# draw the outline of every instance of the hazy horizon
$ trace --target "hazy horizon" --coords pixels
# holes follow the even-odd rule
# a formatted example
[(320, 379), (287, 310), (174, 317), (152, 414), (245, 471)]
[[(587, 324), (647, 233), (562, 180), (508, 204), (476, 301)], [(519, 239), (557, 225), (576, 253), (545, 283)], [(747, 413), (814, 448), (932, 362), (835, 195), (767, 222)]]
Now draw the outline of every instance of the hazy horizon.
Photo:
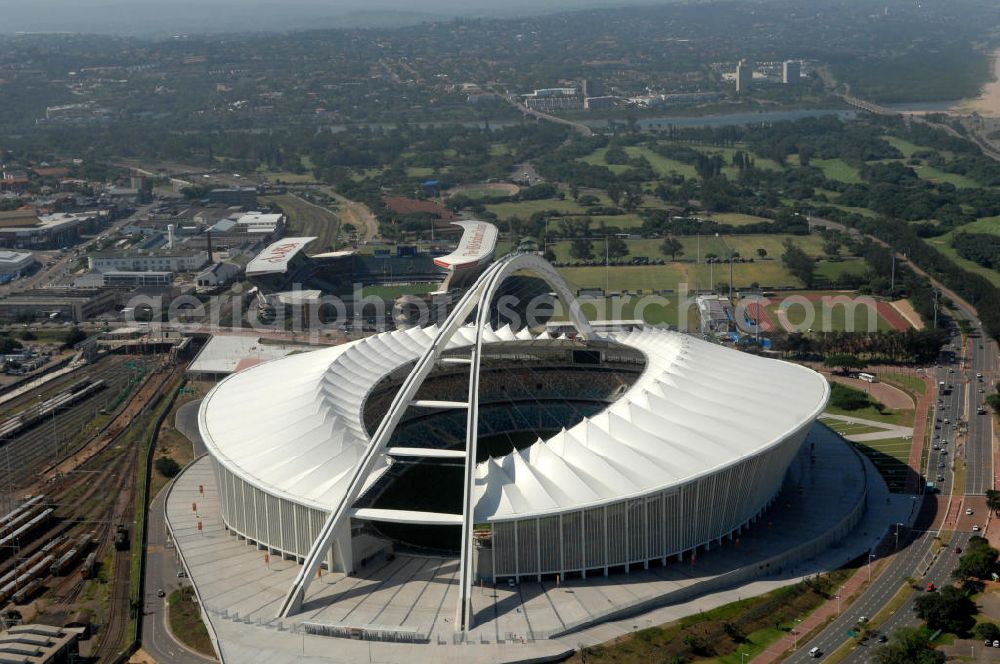
[(45, 0), (39, 3), (26, 3), (21, 0), (0, 0), (0, 34), (33, 33), (84, 33), (159, 36), (181, 33), (218, 33), (256, 31), (279, 31), (314, 28), (361, 27), (384, 27), (467, 16), (504, 17), (536, 15), (576, 9), (657, 4), (669, 4), (670, 0), (561, 0), (542, 4), (523, 0), (498, 5), (494, 0), (427, 0), (418, 4), (405, 0), (378, 0), (371, 2), (360, 0), (290, 0), (279, 4), (262, 0), (212, 0), (197, 2), (190, 0), (167, 4), (147, 5), (127, 0), (95, 0), (88, 2), (68, 0)]

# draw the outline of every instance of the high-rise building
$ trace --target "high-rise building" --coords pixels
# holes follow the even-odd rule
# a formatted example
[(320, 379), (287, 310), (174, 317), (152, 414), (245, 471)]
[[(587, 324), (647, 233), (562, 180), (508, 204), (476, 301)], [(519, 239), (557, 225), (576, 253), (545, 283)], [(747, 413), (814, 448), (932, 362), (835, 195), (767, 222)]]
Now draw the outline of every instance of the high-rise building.
[(782, 79), (783, 84), (796, 84), (799, 82), (801, 75), (801, 65), (799, 61), (790, 60), (783, 62)]
[(753, 73), (753, 64), (744, 59), (737, 64), (736, 73), (736, 90), (737, 94), (748, 94), (752, 85)]

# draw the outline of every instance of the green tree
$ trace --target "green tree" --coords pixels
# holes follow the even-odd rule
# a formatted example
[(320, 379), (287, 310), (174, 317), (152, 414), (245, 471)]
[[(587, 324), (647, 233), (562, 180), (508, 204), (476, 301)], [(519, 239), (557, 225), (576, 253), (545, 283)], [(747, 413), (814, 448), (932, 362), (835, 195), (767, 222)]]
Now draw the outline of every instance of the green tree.
[(997, 571), (997, 562), (1000, 552), (990, 546), (984, 538), (978, 537), (972, 537), (959, 560), (957, 568), (952, 572), (952, 576), (957, 579), (978, 579), (987, 580), (992, 578), (992, 574)]
[(575, 238), (571, 241), (570, 248), (570, 256), (579, 260), (585, 260), (594, 258), (593, 249), (593, 244), (591, 240), (586, 238)]
[(784, 266), (790, 273), (801, 281), (807, 287), (811, 287), (814, 281), (815, 265), (813, 260), (804, 250), (789, 239), (786, 239), (783, 244), (784, 250), (781, 259)]
[(756, 248), (756, 253), (759, 258), (764, 258), (766, 257), (768, 253), (766, 249), (762, 248), (758, 248), (757, 250)]
[(175, 477), (180, 471), (180, 467), (178, 463), (170, 457), (164, 456), (157, 459), (154, 465), (157, 471), (165, 477), (170, 478)]
[(1000, 514), (1000, 490), (988, 489), (986, 492), (986, 502), (988, 509), (989, 509), (996, 514)]
[(996, 640), (1000, 640), (1000, 628), (996, 623), (984, 622), (982, 623), (978, 623), (973, 629), (973, 634), (977, 639), (993, 641)]
[(68, 331), (64, 344), (64, 348), (70, 348), (83, 341), (88, 337), (79, 327), (73, 326)]
[(626, 242), (618, 237), (612, 236), (607, 238), (607, 254), (609, 258), (620, 258), (629, 255), (629, 249)]
[(660, 252), (664, 255), (669, 255), (672, 261), (675, 260), (678, 255), (684, 255), (684, 244), (674, 237), (670, 236), (663, 241), (660, 246)]
[(862, 360), (855, 355), (846, 353), (839, 353), (829, 355), (824, 358), (824, 366), (831, 368), (839, 368), (841, 372), (846, 374), (852, 369), (861, 369), (866, 366), (866, 362)]
[(958, 634), (966, 634), (975, 624), (974, 615), (978, 612), (975, 604), (961, 589), (948, 585), (937, 592), (924, 594), (916, 599), (915, 604), (916, 615), (927, 623), (928, 627), (932, 630), (938, 630)]
[(875, 664), (943, 664), (946, 660), (945, 654), (931, 649), (929, 637), (918, 629), (902, 628), (894, 631), (888, 644), (875, 650), (873, 658)]

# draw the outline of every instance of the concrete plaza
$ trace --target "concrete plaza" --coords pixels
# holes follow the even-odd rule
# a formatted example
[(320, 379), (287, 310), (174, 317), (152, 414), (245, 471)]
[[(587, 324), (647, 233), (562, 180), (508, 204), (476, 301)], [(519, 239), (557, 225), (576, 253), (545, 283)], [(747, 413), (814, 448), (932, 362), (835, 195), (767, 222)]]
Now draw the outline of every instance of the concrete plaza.
[[(524, 580), (517, 586), (480, 587), (475, 594), (476, 627), (459, 641), (453, 633), (458, 567), (457, 559), (405, 555), (375, 559), (351, 576), (325, 572), (310, 587), (302, 613), (290, 619), (275, 620), (277, 608), (298, 569), (297, 563), (272, 556), (266, 563), (264, 552), (229, 533), (220, 520), (214, 477), (207, 457), (195, 462), (175, 483), (165, 505), (169, 527), (199, 596), (223, 660), (236, 662), (365, 661), (505, 662), (558, 657), (580, 646), (601, 642), (637, 628), (658, 624), (797, 581), (802, 577), (833, 569), (870, 550), (891, 524), (910, 521), (913, 503), (909, 496), (891, 496), (872, 466), (826, 427), (816, 425), (793, 463), (779, 497), (754, 525), (740, 535), (685, 560), (585, 578)], [(371, 641), (315, 635), (306, 631), (325, 628), (365, 632)], [(397, 643), (415, 634), (423, 643)]]

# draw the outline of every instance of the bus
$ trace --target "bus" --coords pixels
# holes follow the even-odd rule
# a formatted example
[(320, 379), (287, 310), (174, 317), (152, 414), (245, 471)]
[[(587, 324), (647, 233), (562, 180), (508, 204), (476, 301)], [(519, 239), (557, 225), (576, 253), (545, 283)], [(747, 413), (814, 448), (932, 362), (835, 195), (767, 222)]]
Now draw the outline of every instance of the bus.
[(875, 374), (863, 372), (859, 372), (857, 376), (859, 380), (866, 381), (864, 382), (874, 383), (878, 382), (878, 378)]

